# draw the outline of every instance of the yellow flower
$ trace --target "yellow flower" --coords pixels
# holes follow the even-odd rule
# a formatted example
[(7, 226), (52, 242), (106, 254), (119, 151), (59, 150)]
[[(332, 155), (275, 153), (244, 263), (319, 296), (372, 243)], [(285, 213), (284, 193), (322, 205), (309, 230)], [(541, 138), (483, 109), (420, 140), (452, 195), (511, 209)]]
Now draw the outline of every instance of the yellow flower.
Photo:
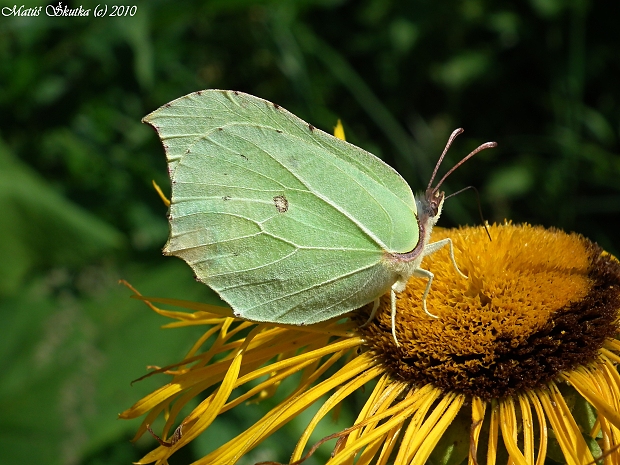
[[(489, 241), (483, 228), (435, 229), (433, 241), (449, 236), (454, 242), (456, 262), (469, 279), (458, 276), (445, 249), (425, 258), (424, 266), (436, 275), (426, 304), (439, 319), (428, 318), (420, 301), (426, 282), (414, 277), (397, 301), (396, 330), (400, 346), (396, 347), (391, 334), (389, 298), (384, 297), (375, 321), (361, 328), (370, 310), (366, 307), (349, 319), (302, 327), (252, 323), (221, 316), (221, 308), (185, 303), (194, 313), (157, 311), (180, 321), (174, 326), (205, 324), (210, 326), (175, 371), (160, 369), (174, 375), (171, 381), (121, 414), (122, 419), (146, 415), (137, 437), (162, 413), (166, 419), (165, 436), (179, 423), (176, 440), (166, 441), (138, 463), (166, 463), (169, 456), (205, 431), (217, 416), (233, 408), (243, 409), (247, 400), (267, 398), (291, 375), (301, 373), (297, 387), (252, 426), (195, 463), (202, 464), (232, 464), (315, 403), (321, 406), (291, 449), (291, 464), (312, 451), (310, 437), (320, 420), (361, 387), (369, 386), (367, 399), (351, 426), (324, 439), (338, 438), (329, 463), (424, 464), (431, 457), (440, 464), (451, 453), (451, 460), (493, 464), (498, 460), (521, 464), (543, 464), (548, 454), (568, 464), (592, 464), (602, 456), (605, 463), (620, 463), (620, 378), (616, 366), (620, 361), (620, 343), (617, 339), (620, 304), (620, 262), (581, 236), (535, 227), (506, 224), (489, 227), (493, 241)], [(199, 395), (205, 398), (183, 419), (179, 411)], [(202, 347), (213, 335), (217, 339), (207, 347)]]

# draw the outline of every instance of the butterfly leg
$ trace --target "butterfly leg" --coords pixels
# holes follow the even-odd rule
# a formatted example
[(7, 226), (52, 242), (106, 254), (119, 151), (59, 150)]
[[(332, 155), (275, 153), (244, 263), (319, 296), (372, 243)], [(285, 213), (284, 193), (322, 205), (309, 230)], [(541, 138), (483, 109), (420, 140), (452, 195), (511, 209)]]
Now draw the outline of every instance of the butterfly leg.
[(395, 287), (398, 283), (398, 281), (391, 287), (391, 324), (393, 340), (398, 348), (400, 345), (397, 338), (395, 328), (396, 306), (396, 292)]
[(429, 293), (434, 276), (433, 272), (420, 268), (419, 268), (414, 271), (413, 276), (424, 278), (427, 278), (427, 284), (424, 292), (422, 298), (422, 302), (423, 308), (426, 314), (434, 318), (439, 318), (439, 317), (429, 312), (427, 308), (426, 300)]
[(434, 253), (447, 245), (449, 246), (449, 250), (450, 258), (455, 269), (463, 278), (467, 279), (469, 277), (460, 271), (455, 259), (452, 240), (449, 238), (445, 238), (445, 239), (426, 245), (424, 249), (423, 255), (425, 256)]
[(379, 297), (374, 300), (374, 301), (372, 310), (370, 315), (366, 322), (359, 327), (361, 328), (367, 326), (374, 318), (380, 303), (380, 299)]
[[(469, 277), (460, 271), (455, 260), (452, 239), (446, 238), (439, 241), (426, 245), (423, 252), (423, 256), (429, 255), (436, 252), (447, 245), (449, 248), (450, 258), (455, 269), (465, 280)], [(396, 310), (396, 293), (402, 292), (405, 288), (408, 280), (402, 277), (394, 283), (391, 289), (391, 314), (392, 334), (396, 346), (400, 346), (396, 336), (395, 326)], [(426, 301), (428, 295), (430, 291), (434, 275), (432, 272), (421, 268), (416, 268), (411, 275), (412, 276), (427, 278), (428, 281), (422, 297), (422, 302), (423, 308), (426, 314), (434, 318), (440, 318), (433, 314), (428, 311)]]
[(405, 289), (407, 284), (408, 278), (402, 276), (391, 286), (391, 322), (393, 339), (397, 347), (401, 346), (400, 345), (397, 338), (395, 329), (396, 307), (396, 293), (400, 293)]

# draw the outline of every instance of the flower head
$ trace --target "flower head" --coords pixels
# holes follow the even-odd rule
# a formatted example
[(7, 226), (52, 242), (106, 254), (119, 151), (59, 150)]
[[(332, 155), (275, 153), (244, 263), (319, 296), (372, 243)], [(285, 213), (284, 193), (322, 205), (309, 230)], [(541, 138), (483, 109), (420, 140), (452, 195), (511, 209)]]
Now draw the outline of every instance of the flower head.
[[(246, 400), (270, 397), (284, 379), (301, 372), (297, 386), (255, 424), (196, 463), (234, 463), (315, 402), (321, 406), (292, 450), (291, 463), (301, 459), (309, 448), (310, 435), (321, 419), (359, 388), (374, 385), (351, 427), (332, 435), (338, 439), (328, 463), (425, 463), (433, 453), (436, 460), (450, 452), (471, 463), (491, 463), (506, 455), (517, 464), (542, 463), (558, 449), (568, 464), (587, 464), (602, 456), (611, 463), (620, 460), (620, 393), (618, 323), (620, 307), (620, 262), (581, 236), (536, 227), (505, 224), (490, 227), (491, 242), (482, 228), (436, 229), (431, 240), (452, 237), (457, 264), (469, 279), (463, 279), (455, 270), (445, 249), (425, 258), (424, 266), (436, 275), (426, 304), (439, 319), (428, 318), (420, 303), (426, 282), (414, 277), (397, 300), (396, 329), (400, 347), (392, 339), (389, 298), (384, 298), (375, 320), (363, 327), (369, 308), (362, 309), (349, 320), (331, 321), (305, 328), (252, 323), (214, 314), (218, 308), (193, 305), (194, 313), (159, 311), (180, 321), (175, 325), (208, 324), (209, 329), (175, 371), (161, 369), (174, 376), (170, 382), (120, 415), (125, 419), (147, 414), (138, 436), (162, 413), (167, 419), (164, 432), (170, 432), (174, 424), (182, 424), (176, 441), (168, 441), (142, 459), (141, 463), (164, 463), (171, 454), (204, 431), (218, 415), (233, 408), (243, 408)], [(181, 420), (178, 413), (193, 397), (206, 394), (206, 398)], [(585, 420), (575, 413), (580, 407), (591, 413)], [(216, 340), (207, 347), (202, 347), (213, 335)], [(464, 447), (454, 449), (457, 438)]]

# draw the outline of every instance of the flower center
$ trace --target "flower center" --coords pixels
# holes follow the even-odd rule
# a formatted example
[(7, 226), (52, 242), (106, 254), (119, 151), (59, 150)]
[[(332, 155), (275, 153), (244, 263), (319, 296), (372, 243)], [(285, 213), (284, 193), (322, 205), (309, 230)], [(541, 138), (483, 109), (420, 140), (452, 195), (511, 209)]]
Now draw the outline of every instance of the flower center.
[(487, 399), (513, 395), (516, 391), (540, 387), (563, 371), (594, 360), (605, 339), (616, 334), (620, 305), (620, 264), (615, 258), (603, 252), (597, 245), (578, 235), (536, 227), (506, 224), (492, 226), (490, 230), (493, 241), (489, 241), (482, 227), (453, 230), (436, 229), (430, 241), (451, 237), (454, 245), (456, 262), (469, 279), (462, 279), (452, 265), (446, 248), (424, 259), (422, 267), (433, 272), (435, 276), (427, 301), (428, 311), (440, 317), (434, 320), (423, 312), (421, 299), (426, 283), (424, 279), (412, 278), (404, 292), (397, 296), (396, 332), (402, 347), (396, 347), (392, 338), (389, 296), (384, 296), (374, 323), (360, 329), (370, 349), (376, 352), (397, 378), (417, 383), (430, 383), (447, 391), (457, 391)]

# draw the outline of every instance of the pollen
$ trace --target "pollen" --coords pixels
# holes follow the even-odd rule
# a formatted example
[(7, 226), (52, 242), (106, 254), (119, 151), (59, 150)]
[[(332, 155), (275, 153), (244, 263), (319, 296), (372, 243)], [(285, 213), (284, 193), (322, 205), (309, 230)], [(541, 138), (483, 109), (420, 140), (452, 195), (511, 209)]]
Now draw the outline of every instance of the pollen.
[(434, 319), (425, 314), (421, 300), (427, 281), (420, 278), (411, 278), (405, 291), (397, 295), (396, 332), (401, 346), (397, 347), (391, 337), (390, 298), (384, 295), (377, 317), (372, 324), (360, 329), (370, 349), (380, 357), (396, 378), (415, 383), (429, 383), (446, 391), (455, 391), (487, 399), (511, 396), (517, 392), (542, 386), (562, 372), (595, 360), (604, 341), (617, 333), (620, 304), (620, 263), (597, 245), (578, 235), (526, 225), (505, 224), (489, 226), (491, 241), (482, 227), (470, 227), (453, 230), (435, 229), (431, 242), (450, 237), (453, 243), (456, 262), (468, 279), (462, 278), (452, 264), (447, 247), (425, 258), (421, 266), (435, 274), (427, 301), (428, 310), (440, 318)]

